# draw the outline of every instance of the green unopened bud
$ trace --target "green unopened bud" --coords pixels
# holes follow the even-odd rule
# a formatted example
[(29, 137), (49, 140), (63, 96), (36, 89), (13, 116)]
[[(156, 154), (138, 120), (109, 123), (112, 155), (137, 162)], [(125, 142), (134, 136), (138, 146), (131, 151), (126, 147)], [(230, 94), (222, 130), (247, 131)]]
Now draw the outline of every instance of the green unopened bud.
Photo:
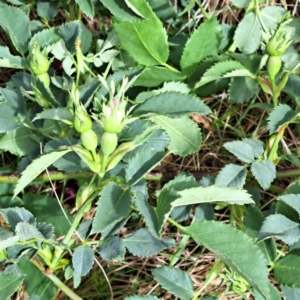
[(84, 148), (88, 150), (93, 151), (97, 148), (98, 143), (98, 139), (96, 134), (95, 133), (92, 129), (89, 130), (82, 133), (81, 134), (80, 138), (83, 146), (84, 146)]
[(91, 130), (92, 126), (92, 121), (89, 115), (85, 110), (81, 109), (76, 109), (74, 118), (73, 125), (76, 131), (80, 133), (83, 133), (88, 131)]
[(50, 66), (50, 63), (48, 59), (40, 50), (38, 43), (36, 43), (33, 45), (33, 49), (32, 47), (31, 52), (28, 57), (28, 60), (31, 71), (36, 75), (41, 75), (47, 72)]
[(101, 138), (101, 149), (102, 153), (106, 156), (108, 156), (116, 149), (118, 142), (118, 138), (116, 133), (112, 133), (104, 132)]
[(279, 72), (282, 66), (282, 62), (280, 57), (278, 56), (271, 56), (268, 58), (267, 65), (267, 71), (271, 79), (275, 79), (275, 77)]

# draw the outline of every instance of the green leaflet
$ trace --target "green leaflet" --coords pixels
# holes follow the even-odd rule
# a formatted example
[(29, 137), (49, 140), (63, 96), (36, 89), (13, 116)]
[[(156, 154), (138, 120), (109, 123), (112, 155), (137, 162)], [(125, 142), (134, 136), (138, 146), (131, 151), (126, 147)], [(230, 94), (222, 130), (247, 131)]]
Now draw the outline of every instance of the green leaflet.
[(12, 68), (25, 69), (28, 67), (27, 62), (25, 59), (19, 56), (15, 56), (11, 54), (9, 48), (4, 46), (0, 46), (0, 67), (8, 68)]
[(148, 295), (149, 296), (144, 296), (132, 295), (134, 296), (126, 297), (125, 300), (158, 300), (160, 299), (154, 296)]
[(247, 170), (245, 167), (236, 165), (234, 164), (229, 164), (222, 168), (221, 170), (216, 178), (215, 182), (217, 186), (224, 187), (231, 187), (241, 189), (244, 185), (246, 180)]
[[(265, 218), (264, 217), (261, 211), (255, 206), (248, 206), (245, 214), (244, 225), (244, 229), (245, 231), (251, 238), (256, 239), (257, 236)], [(261, 250), (264, 254), (267, 260), (269, 266), (275, 260), (276, 256), (276, 249), (277, 251), (275, 240), (272, 238), (266, 240), (258, 242), (257, 244)]]
[(204, 221), (200, 222), (196, 222), (190, 226), (184, 229), (185, 233), (190, 235), (197, 243), (202, 245), (212, 252), (226, 264), (243, 277), (268, 300), (270, 300), (269, 292), (270, 293), (269, 287), (268, 272), (265, 259), (262, 253), (256, 244), (252, 240), (252, 239), (242, 232), (233, 227), (219, 222), (211, 221)]
[(11, 299), (10, 297), (15, 293), (21, 284), (24, 278), (22, 274), (17, 274), (17, 273), (4, 275), (2, 271), (0, 274), (0, 295), (2, 300), (6, 300)]
[(25, 13), (25, 12), (20, 9), (16, 7), (10, 6), (0, 3), (0, 26), (8, 33), (13, 44), (17, 51), (23, 55), (27, 52), (28, 48), (29, 38), (30, 40), (31, 34), (29, 28), (30, 22), (29, 18)]
[(135, 86), (152, 87), (156, 87), (160, 85), (165, 82), (176, 81), (183, 81), (184, 77), (180, 72), (176, 72), (165, 67), (155, 66), (151, 66), (144, 71), (135, 82), (134, 85)]
[(279, 199), (281, 200), (289, 206), (291, 207), (298, 212), (299, 216), (300, 214), (300, 194), (296, 194), (288, 193), (290, 194), (281, 195)]
[(124, 239), (123, 240), (124, 245), (128, 250), (130, 252), (134, 255), (140, 257), (148, 257), (152, 256), (156, 254), (164, 249), (175, 246), (175, 240), (170, 238), (159, 239), (155, 237), (145, 228), (140, 228), (132, 234)]
[(255, 94), (259, 92), (259, 86), (257, 82), (257, 81), (252, 78), (248, 77), (233, 77), (231, 80), (229, 90), (229, 100), (231, 103), (235, 103), (240, 104), (249, 101)]
[[(274, 271), (274, 275), (276, 280), (279, 284), (296, 288), (300, 288), (299, 279), (298, 281), (300, 270), (300, 249), (299, 249), (292, 251), (278, 261), (275, 266)], [(290, 300), (290, 297), (285, 299)]]
[(133, 22), (142, 21), (144, 18), (139, 11), (137, 14), (137, 12), (131, 9), (124, 0), (113, 0), (115, 1), (107, 0), (100, 0), (110, 11), (113, 15), (119, 18), (124, 21)]
[(47, 1), (43, 0), (45, 1), (38, 1), (37, 4), (37, 10), (38, 16), (45, 20), (49, 21), (53, 21), (58, 12), (58, 2), (56, 1)]
[(101, 193), (100, 199), (98, 200), (97, 205), (96, 215), (94, 219), (91, 233), (101, 232), (129, 215), (131, 201), (130, 190), (123, 191), (123, 189), (113, 182), (112, 182), (105, 186)]
[(232, 0), (231, 3), (232, 1), (233, 5), (239, 8), (243, 8), (248, 6), (252, 1), (253, 0)]
[(175, 118), (171, 118), (164, 116), (156, 116), (152, 118), (156, 124), (160, 125), (162, 129), (166, 130), (166, 131), (170, 138), (170, 143), (168, 149), (172, 152), (183, 157), (188, 155), (194, 153), (199, 150), (202, 142), (202, 138), (201, 131), (195, 122), (192, 121), (188, 116), (184, 116)]
[(13, 198), (14, 197), (20, 192), (43, 171), (47, 168), (54, 162), (61, 157), (67, 153), (71, 151), (71, 149), (63, 149), (65, 150), (56, 151), (46, 154), (43, 155), (36, 159), (27, 167), (25, 171), (22, 172), (22, 176), (21, 177), (16, 185)]
[(185, 205), (202, 203), (221, 202), (225, 202), (229, 204), (236, 204), (240, 205), (245, 204), (254, 203), (250, 196), (246, 190), (235, 189), (228, 187), (223, 187), (213, 186), (203, 187), (199, 187), (191, 188), (177, 192), (181, 197), (173, 202), (173, 206), (178, 206)]
[(230, 60), (227, 61), (224, 61), (217, 63), (207, 70), (199, 81), (195, 84), (195, 88), (198, 88), (212, 81), (223, 78), (238, 77), (244, 77), (246, 76), (253, 77), (255, 76), (240, 63), (236, 61)]
[(126, 250), (121, 238), (117, 236), (109, 236), (99, 242), (98, 254), (105, 260), (111, 260), (115, 259), (119, 260), (123, 260), (125, 255)]
[(191, 278), (188, 273), (174, 267), (168, 266), (163, 266), (152, 270), (152, 275), (153, 273), (154, 278), (162, 287), (181, 299), (188, 300), (192, 298), (194, 293), (193, 282)]
[(239, 50), (246, 54), (250, 54), (254, 52), (259, 48), (261, 40), (260, 26), (258, 17), (257, 16), (254, 12), (249, 12), (251, 13), (246, 14), (242, 21), (239, 23), (234, 36), (234, 41), (237, 46)]
[(165, 151), (158, 151), (154, 149), (150, 148), (147, 152), (140, 152), (136, 153), (136, 155), (130, 159), (126, 168), (126, 179), (131, 186), (132, 186), (145, 176), (149, 171), (162, 161), (167, 154)]
[(93, 4), (91, 0), (75, 0), (76, 2), (79, 6), (83, 13), (84, 13), (91, 19), (93, 19), (94, 15), (94, 8)]
[(289, 245), (293, 244), (299, 240), (300, 236), (300, 230), (299, 223), (295, 222), (280, 214), (275, 214), (269, 216), (265, 219), (257, 237), (258, 241), (263, 240), (271, 237), (275, 237), (280, 239)]
[(201, 115), (205, 115), (211, 113), (210, 108), (201, 100), (194, 96), (188, 95), (183, 94), (178, 92), (173, 92), (164, 92), (154, 96), (147, 100), (143, 103), (137, 106), (137, 107), (133, 112), (133, 116), (150, 115), (159, 115), (176, 116), (185, 115), (193, 113), (197, 113)]
[(291, 107), (286, 104), (281, 104), (279, 105), (273, 109), (267, 120), (268, 120), (268, 128), (271, 134), (275, 133), (282, 126), (291, 122), (298, 115), (295, 111), (291, 109)]
[(282, 285), (280, 287), (282, 291), (284, 298), (284, 300), (295, 300), (300, 299), (300, 290), (299, 288), (295, 288)]
[(86, 245), (80, 245), (82, 246), (77, 247), (74, 252), (72, 258), (72, 264), (75, 271), (79, 276), (85, 276), (91, 269), (94, 263), (94, 253), (90, 246)]
[(199, 63), (205, 58), (209, 56), (217, 56), (218, 52), (219, 41), (221, 28), (216, 18), (213, 16), (200, 25), (193, 33), (185, 45), (185, 47), (181, 58), (180, 65), (183, 72), (187, 76), (191, 75)]
[(254, 176), (257, 180), (263, 189), (266, 190), (270, 187), (271, 183), (276, 177), (276, 168), (273, 162), (268, 160), (264, 160), (262, 161), (256, 161), (252, 163), (251, 167), (251, 171)]
[(167, 60), (169, 54), (169, 50), (167, 40), (167, 36), (162, 24), (158, 18), (153, 12), (148, 4), (145, 0), (131, 0), (132, 3), (147, 20), (140, 22), (132, 23), (115, 18), (114, 21), (114, 27), (122, 46), (129, 54), (135, 60), (139, 63), (146, 66), (151, 66), (164, 64)]
[(37, 114), (33, 120), (34, 121), (38, 119), (49, 119), (62, 121), (69, 124), (72, 124), (73, 120), (73, 116), (70, 111), (69, 109), (61, 107), (62, 108), (56, 108), (46, 109), (42, 111), (43, 112)]

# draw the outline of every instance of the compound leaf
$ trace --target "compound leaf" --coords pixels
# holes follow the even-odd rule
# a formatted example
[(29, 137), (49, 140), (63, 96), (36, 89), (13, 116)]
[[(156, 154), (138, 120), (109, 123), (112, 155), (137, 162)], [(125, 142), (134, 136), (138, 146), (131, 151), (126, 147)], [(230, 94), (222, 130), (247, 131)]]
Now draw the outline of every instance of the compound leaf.
[(125, 247), (122, 241), (122, 239), (116, 236), (109, 236), (102, 240), (100, 241), (99, 246), (98, 252), (104, 260), (114, 260), (112, 259), (122, 260), (124, 259), (125, 251)]

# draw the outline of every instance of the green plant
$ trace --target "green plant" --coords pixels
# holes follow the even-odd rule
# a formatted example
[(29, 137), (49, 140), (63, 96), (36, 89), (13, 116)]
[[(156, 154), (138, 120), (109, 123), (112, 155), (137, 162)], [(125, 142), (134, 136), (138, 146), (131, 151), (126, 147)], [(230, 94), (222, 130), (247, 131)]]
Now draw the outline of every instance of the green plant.
[[(243, 18), (236, 27), (221, 23), (214, 14), (208, 14), (198, 1), (190, 1), (182, 10), (182, 15), (198, 6), (206, 19), (187, 37), (184, 33), (177, 36), (165, 30), (163, 22), (177, 16), (168, 0), (161, 9), (155, 1), (137, 0), (99, 1), (37, 2), (34, 8), (41, 20), (39, 26), (34, 27), (28, 16), (28, 5), (17, 7), (0, 3), (0, 25), (6, 34), (8, 46), (0, 46), (0, 67), (18, 69), (0, 92), (0, 148), (18, 157), (18, 177), (2, 176), (4, 194), (12, 201), (7, 207), (0, 202), (3, 224), (0, 228), (0, 261), (5, 270), (0, 273), (0, 299), (8, 299), (24, 281), (30, 299), (53, 299), (58, 288), (71, 299), (82, 299), (65, 283), (72, 279), (74, 290), (80, 285), (82, 278), (91, 272), (98, 254), (105, 260), (123, 260), (127, 251), (138, 257), (150, 257), (166, 249), (175, 248), (168, 265), (153, 269), (152, 276), (163, 288), (181, 299), (199, 299), (205, 295), (205, 289), (219, 276), (228, 282), (227, 289), (246, 298), (249, 292), (257, 299), (280, 299), (280, 294), (267, 277), (272, 274), (285, 295), (298, 292), (300, 287), (296, 277), (300, 270), (293, 268), (299, 264), (299, 184), (280, 191), (276, 203), (266, 215), (261, 212), (261, 204), (249, 186), (254, 184), (264, 190), (279, 190), (270, 184), (283, 173), (276, 173), (276, 166), (283, 161), (299, 162), (295, 154), (285, 155), (279, 146), (287, 128), (292, 124), (298, 128), (299, 56), (294, 45), (300, 41), (299, 21), (280, 6), (260, 6), (259, 1), (232, 0), (234, 6), (246, 9)], [(214, 116), (214, 109), (199, 99), (228, 89), (230, 103), (236, 105), (247, 103), (245, 115), (256, 105), (269, 115), (251, 136), (232, 126), (232, 131), (239, 137), (221, 144), (240, 164), (229, 163), (212, 177), (203, 177), (199, 183), (192, 174), (179, 174), (157, 191), (155, 205), (149, 201), (147, 174), (170, 154), (185, 157), (198, 151), (202, 143), (201, 128), (190, 118), (191, 114)], [(175, 267), (190, 239), (213, 253), (217, 258), (201, 288), (195, 291), (188, 271)], [(24, 188), (37, 181), (66, 180), (71, 178), (77, 180), (79, 188), (75, 200), (76, 213), (72, 216), (57, 197), (58, 202), (37, 193), (24, 193)], [(82, 12), (89, 18), (106, 14), (113, 20), (113, 27), (103, 29), (105, 40), (99, 39), (86, 29), (82, 21)], [(146, 226), (136, 226), (129, 237), (122, 238), (117, 234), (134, 217)], [(163, 235), (163, 228), (167, 222), (179, 231), (182, 237), (178, 245), (172, 237)], [(229, 225), (214, 219), (214, 210), (229, 210)], [(50, 25), (57, 13), (58, 5), (66, 12), (66, 20), (55, 27)], [(31, 274), (48, 280), (37, 287), (25, 274)], [(125, 299), (158, 299), (154, 291), (152, 295), (130, 296)], [(258, 93), (266, 101), (259, 106), (255, 101)], [(269, 134), (259, 140), (265, 124)], [(49, 173), (48, 168), (56, 168), (58, 173)], [(298, 170), (284, 176), (300, 175)], [(55, 62), (61, 65), (62, 70), (55, 69)], [(95, 215), (89, 213), (95, 203)]]

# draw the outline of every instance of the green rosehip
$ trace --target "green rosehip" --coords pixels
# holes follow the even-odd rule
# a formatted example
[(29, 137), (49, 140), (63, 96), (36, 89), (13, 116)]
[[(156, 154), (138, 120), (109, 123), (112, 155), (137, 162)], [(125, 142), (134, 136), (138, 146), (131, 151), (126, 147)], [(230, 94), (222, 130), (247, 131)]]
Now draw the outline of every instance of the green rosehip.
[(282, 62), (280, 56), (271, 56), (268, 58), (267, 65), (267, 71), (271, 79), (275, 79), (275, 77), (279, 72), (282, 66)]
[(101, 138), (101, 150), (102, 152), (105, 156), (109, 156), (112, 152), (113, 153), (116, 148), (118, 143), (118, 139), (117, 134), (114, 133), (104, 132)]
[(98, 143), (98, 139), (96, 133), (91, 129), (87, 131), (82, 133), (81, 134), (80, 138), (83, 146), (84, 146), (84, 148), (88, 150), (93, 151), (97, 148)]
[(39, 44), (35, 43), (32, 48), (31, 52), (28, 57), (28, 60), (30, 68), (35, 75), (41, 75), (47, 72), (50, 66), (50, 63), (47, 57), (44, 56), (44, 55), (40, 50)]
[(83, 133), (88, 131), (91, 130), (92, 126), (92, 121), (90, 117), (86, 112), (82, 110), (76, 109), (75, 112), (74, 120), (73, 121), (73, 125), (76, 131), (80, 133)]

